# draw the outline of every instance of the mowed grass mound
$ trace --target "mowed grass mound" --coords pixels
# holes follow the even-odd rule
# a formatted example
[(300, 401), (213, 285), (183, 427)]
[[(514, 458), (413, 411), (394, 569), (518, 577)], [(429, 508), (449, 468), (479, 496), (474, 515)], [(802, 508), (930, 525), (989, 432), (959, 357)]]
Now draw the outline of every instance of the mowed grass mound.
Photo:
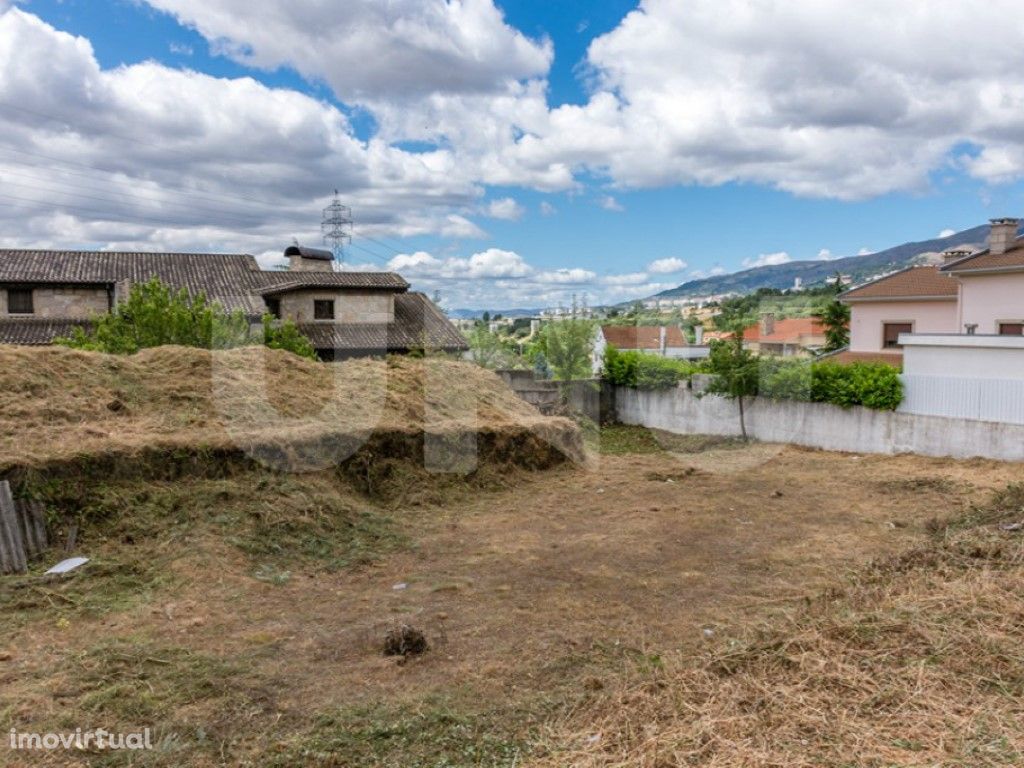
[[(540, 467), (582, 456), (580, 434), (568, 420), (543, 417), (491, 373), (471, 364), (440, 358), (359, 359), (331, 365), (307, 361), (284, 351), (255, 347), (213, 352), (181, 347), (150, 348), (130, 357), (54, 348), (0, 348), (0, 472), (13, 467), (36, 467), (89, 455), (123, 455), (138, 451), (242, 449), (251, 452), (303, 452), (313, 470), (350, 457), (373, 435), (420, 439), (419, 453), (467, 454), (466, 441), (476, 435), (479, 447), (513, 463)], [(431, 434), (434, 442), (424, 450), (422, 435)]]
[(846, 588), (824, 596), (790, 622), (741, 641), (719, 642), (701, 658), (658, 659), (613, 689), (586, 698), (555, 733), (549, 754), (532, 765), (634, 768), (671, 766), (816, 768), (912, 766), (1018, 766), (1024, 764), (1024, 534), (1014, 525), (1024, 519), (1024, 484), (997, 495), (991, 505), (953, 522), (933, 525), (934, 541), (897, 557), (870, 565)]

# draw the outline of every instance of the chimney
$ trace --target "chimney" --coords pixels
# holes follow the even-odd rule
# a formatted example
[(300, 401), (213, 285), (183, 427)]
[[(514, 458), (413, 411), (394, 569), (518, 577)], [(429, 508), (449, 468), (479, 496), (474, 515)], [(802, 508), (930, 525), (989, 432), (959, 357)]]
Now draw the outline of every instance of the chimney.
[(700, 324), (694, 326), (695, 341), (695, 345), (703, 345), (704, 326)]
[(946, 264), (959, 259), (967, 257), (973, 253), (973, 250), (964, 248), (951, 248), (941, 253), (943, 263)]
[(770, 335), (774, 332), (775, 326), (775, 317), (774, 313), (765, 313), (761, 315), (760, 330), (761, 335)]
[(326, 250), (293, 245), (286, 248), (283, 255), (289, 260), (289, 271), (333, 271), (334, 254)]
[(1000, 218), (991, 220), (991, 225), (989, 243), (989, 249), (990, 253), (995, 255), (1002, 254), (1013, 247), (1016, 239), (1019, 225), (1018, 219), (1014, 218)]
[(663, 357), (666, 353), (667, 339), (667, 330), (665, 326), (660, 326), (659, 330), (660, 332), (659, 340), (660, 346), (660, 352)]

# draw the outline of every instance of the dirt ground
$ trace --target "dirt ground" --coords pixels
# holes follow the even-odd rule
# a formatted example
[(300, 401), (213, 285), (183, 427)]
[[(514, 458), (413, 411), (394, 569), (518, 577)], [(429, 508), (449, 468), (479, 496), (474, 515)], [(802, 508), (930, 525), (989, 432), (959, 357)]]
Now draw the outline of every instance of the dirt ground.
[[(172, 649), (242, 664), (217, 684), (246, 692), (220, 725), (235, 736), (214, 748), (182, 747), (167, 765), (520, 765), (533, 736), (588, 689), (599, 688), (625, 664), (650, 663), (740, 634), (752, 625), (784, 615), (870, 559), (894, 553), (924, 538), (928, 520), (956, 514), (1019, 477), (1020, 467), (995, 462), (840, 454), (763, 444), (710, 443), (693, 452), (617, 450), (598, 457), (592, 466), (516, 474), (509, 487), (458, 494), (451, 503), (395, 512), (410, 545), (382, 556), (369, 566), (332, 572), (295, 570), (279, 580), (256, 579), (249, 558), (225, 542), (209, 539), (188, 558), (175, 560), (175, 580), (122, 610), (62, 620), (60, 602), (0, 641), (0, 726), (27, 729), (31, 722), (59, 722), (63, 713), (104, 713), (76, 683), (78, 661), (100, 642)], [(405, 622), (426, 632), (430, 651), (404, 662), (380, 653), (388, 628)], [(163, 764), (159, 758), (82, 757), (80, 764)], [(183, 699), (179, 709), (201, 711), (214, 694), (199, 692)], [(423, 726), (422, 718), (441, 707), (450, 719)], [(10, 766), (57, 759), (19, 753)], [(160, 670), (135, 685), (160, 685)], [(245, 729), (258, 726), (261, 736), (245, 739)], [(500, 730), (502, 745), (488, 740)]]

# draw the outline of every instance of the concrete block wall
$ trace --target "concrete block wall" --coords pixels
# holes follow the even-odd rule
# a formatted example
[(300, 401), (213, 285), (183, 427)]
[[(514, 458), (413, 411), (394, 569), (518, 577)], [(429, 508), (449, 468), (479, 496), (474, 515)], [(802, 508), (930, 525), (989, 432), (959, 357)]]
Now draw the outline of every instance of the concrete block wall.
[[(845, 409), (826, 404), (747, 398), (746, 403), (746, 422), (748, 435), (761, 441), (787, 443), (838, 451), (886, 454), (911, 453), (929, 456), (963, 458), (981, 457), (1009, 461), (1024, 461), (1024, 425), (979, 421), (873, 410), (860, 407)], [(666, 390), (639, 390), (617, 386), (615, 392), (616, 415), (620, 421), (681, 434), (706, 434), (740, 436), (737, 402), (716, 396), (699, 397), (684, 386)]]

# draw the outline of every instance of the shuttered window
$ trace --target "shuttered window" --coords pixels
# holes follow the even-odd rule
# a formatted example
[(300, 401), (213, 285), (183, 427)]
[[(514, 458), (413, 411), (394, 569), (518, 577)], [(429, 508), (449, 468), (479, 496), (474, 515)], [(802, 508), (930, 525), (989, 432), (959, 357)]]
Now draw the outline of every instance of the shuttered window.
[(34, 314), (33, 293), (31, 289), (11, 289), (7, 291), (8, 307), (8, 314)]
[(900, 348), (898, 340), (900, 333), (912, 333), (912, 324), (908, 323), (885, 323), (883, 327), (883, 348)]
[(999, 335), (1013, 335), (1017, 336), (1024, 335), (1024, 323), (1001, 323), (999, 326)]

